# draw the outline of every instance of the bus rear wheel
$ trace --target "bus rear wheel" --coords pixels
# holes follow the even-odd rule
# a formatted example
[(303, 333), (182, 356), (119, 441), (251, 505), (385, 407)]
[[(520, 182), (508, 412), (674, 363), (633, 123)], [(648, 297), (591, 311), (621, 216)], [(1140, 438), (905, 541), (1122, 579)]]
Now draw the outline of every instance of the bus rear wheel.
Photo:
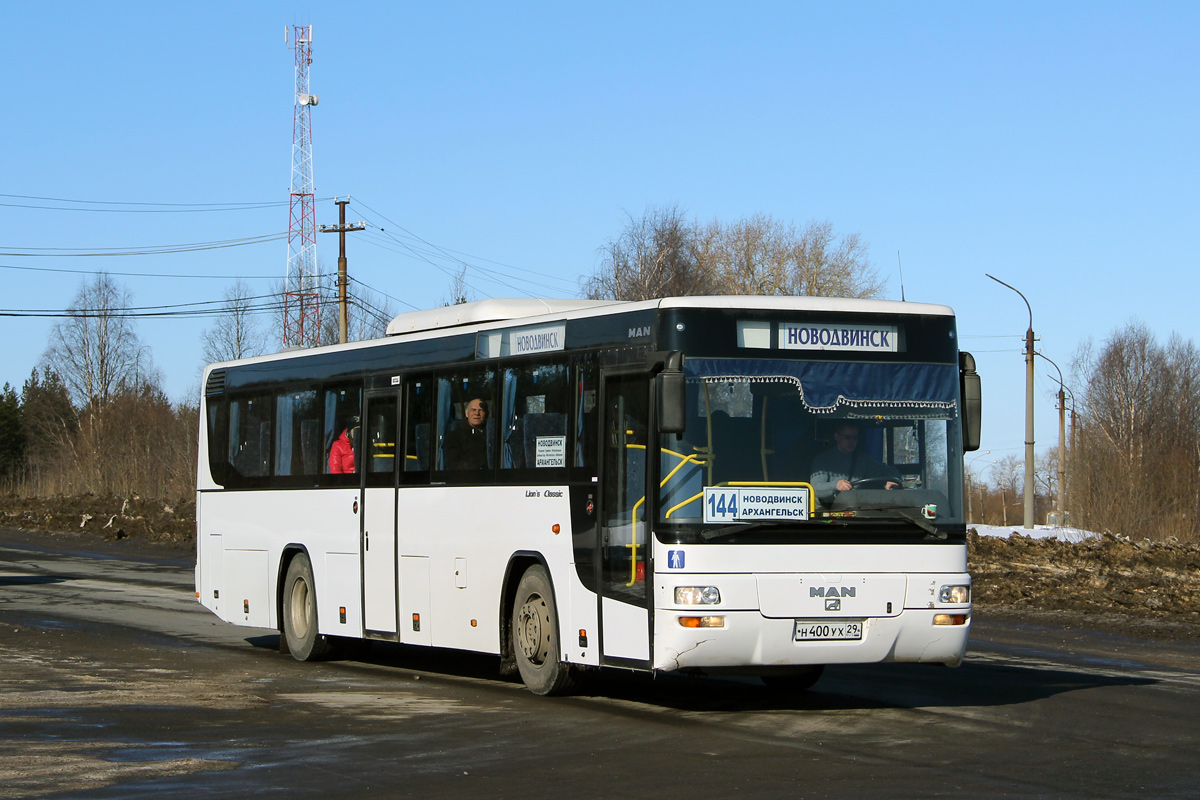
[(567, 693), (574, 685), (574, 674), (570, 665), (559, 661), (558, 621), (549, 577), (542, 565), (534, 565), (526, 570), (519, 583), (513, 608), (512, 625), (513, 648), (518, 671), (525, 685), (535, 694), (546, 696)]
[(291, 656), (300, 661), (322, 660), (332, 656), (334, 648), (327, 638), (318, 633), (318, 621), (314, 580), (311, 564), (307, 556), (302, 553), (296, 555), (290, 562), (284, 582), (283, 601), (283, 631)]

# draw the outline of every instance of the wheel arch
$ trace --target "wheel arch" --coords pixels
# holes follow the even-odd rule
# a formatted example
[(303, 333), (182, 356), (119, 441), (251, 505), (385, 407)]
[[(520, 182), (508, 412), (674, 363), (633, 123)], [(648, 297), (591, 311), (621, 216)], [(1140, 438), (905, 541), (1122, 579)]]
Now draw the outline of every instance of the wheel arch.
[(312, 566), (312, 559), (306, 547), (299, 543), (289, 543), (283, 547), (279, 561), (276, 578), (274, 604), (276, 624), (276, 629), (280, 631), (281, 652), (286, 652), (286, 641), (283, 635), (283, 607), (284, 585), (289, 567), (292, 561), (297, 555), (303, 554)]
[(540, 565), (545, 569), (550, 586), (555, 609), (559, 608), (556, 589), (550, 567), (544, 555), (537, 551), (516, 551), (510, 557), (505, 569), (502, 585), (502, 594), (499, 606), (499, 620), (501, 665), (500, 669), (501, 675), (514, 675), (517, 671), (513, 641), (512, 617), (517, 589), (522, 576), (531, 566)]

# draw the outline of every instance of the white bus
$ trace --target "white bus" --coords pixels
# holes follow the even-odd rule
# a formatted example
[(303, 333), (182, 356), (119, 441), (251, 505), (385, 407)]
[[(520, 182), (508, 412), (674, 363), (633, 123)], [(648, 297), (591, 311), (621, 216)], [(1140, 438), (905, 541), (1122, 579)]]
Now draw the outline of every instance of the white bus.
[(226, 622), (281, 630), (280, 648), (300, 660), (320, 659), (377, 640), (498, 654), (504, 674), (517, 673), (536, 694), (564, 693), (581, 671), (600, 668), (759, 675), (768, 685), (806, 689), (828, 664), (894, 661), (959, 665), (965, 653), (971, 610), (962, 490), (962, 452), (979, 447), (979, 383), (970, 354), (959, 352), (953, 312), (941, 305), (825, 298), (682, 297), (640, 302), (493, 300), (398, 315), (386, 338), (210, 365), (204, 374), (197, 487), (197, 592), (202, 604)]

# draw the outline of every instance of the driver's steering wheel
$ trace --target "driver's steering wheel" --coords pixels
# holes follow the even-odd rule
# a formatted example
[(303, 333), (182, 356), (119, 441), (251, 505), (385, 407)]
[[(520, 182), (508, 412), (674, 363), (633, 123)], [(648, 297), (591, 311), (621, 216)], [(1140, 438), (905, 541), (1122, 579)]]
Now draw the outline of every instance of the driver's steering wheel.
[(875, 489), (886, 489), (889, 482), (897, 484), (897, 489), (904, 488), (901, 482), (891, 478), (881, 477), (874, 478), (864, 478), (851, 481), (851, 488), (855, 490), (860, 489), (868, 490)]

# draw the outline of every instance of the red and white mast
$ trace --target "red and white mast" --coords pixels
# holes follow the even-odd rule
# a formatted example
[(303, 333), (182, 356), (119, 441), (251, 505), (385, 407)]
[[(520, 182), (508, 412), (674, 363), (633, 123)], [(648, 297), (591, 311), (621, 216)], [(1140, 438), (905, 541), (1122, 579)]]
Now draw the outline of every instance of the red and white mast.
[[(318, 97), (309, 91), (309, 69), (312, 59), (312, 25), (294, 27), (295, 89), (287, 272), (284, 305), (284, 347), (311, 347), (320, 344), (320, 297), (317, 272), (315, 205), (312, 164), (310, 111), (318, 102)], [(285, 44), (288, 40), (288, 30), (285, 26)]]

